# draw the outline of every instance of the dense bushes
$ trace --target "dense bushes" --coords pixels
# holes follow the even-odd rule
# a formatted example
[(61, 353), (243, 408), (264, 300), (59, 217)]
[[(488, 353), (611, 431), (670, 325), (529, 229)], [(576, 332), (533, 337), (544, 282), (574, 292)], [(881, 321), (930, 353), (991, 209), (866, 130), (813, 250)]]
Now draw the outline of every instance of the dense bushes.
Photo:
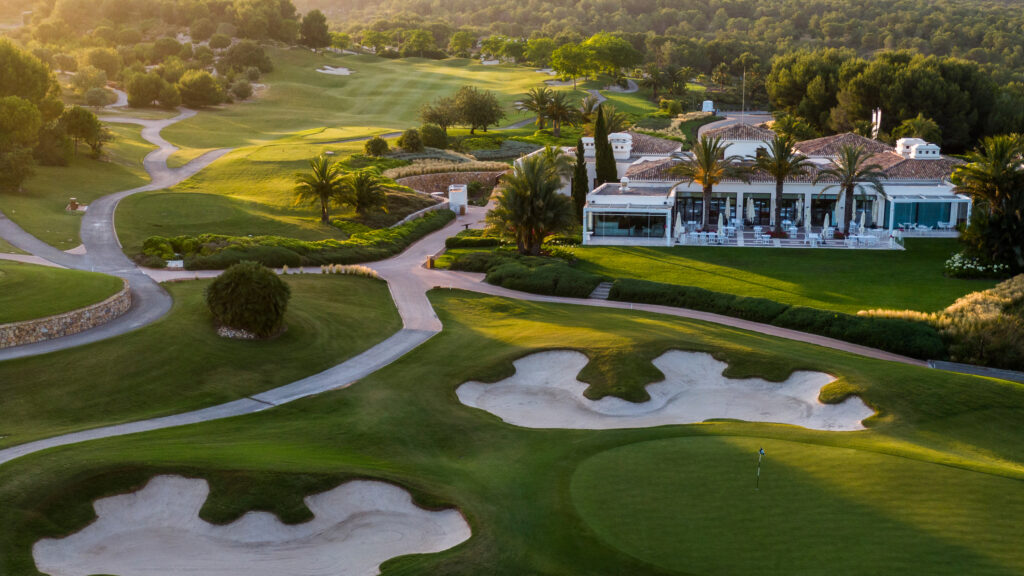
[(151, 237), (144, 242), (143, 256), (167, 259), (179, 253), (184, 259), (186, 268), (194, 270), (205, 269), (223, 269), (244, 260), (252, 260), (271, 267), (335, 264), (349, 264), (379, 260), (399, 253), (412, 243), (429, 233), (441, 228), (455, 217), (449, 210), (437, 210), (400, 226), (357, 233), (346, 240), (305, 241), (275, 236), (238, 237), (210, 234), (193, 237), (181, 236), (173, 238)]
[(460, 248), (469, 248), (492, 247), (500, 246), (502, 242), (500, 238), (493, 236), (485, 236), (483, 230), (472, 229), (460, 232), (455, 236), (450, 237), (446, 239), (445, 244), (447, 249)]
[(766, 299), (745, 297), (720, 293), (694, 287), (664, 284), (640, 280), (620, 279), (614, 283), (609, 299), (682, 307), (736, 317), (816, 334), (918, 358), (945, 358), (945, 348), (937, 330), (925, 323), (893, 318), (872, 318), (785, 304)]
[(253, 261), (243, 261), (230, 267), (210, 284), (206, 291), (206, 302), (212, 314), (222, 326), (242, 330), (258, 337), (270, 337), (281, 331), (290, 294), (290, 287), (278, 277), (276, 273)]
[(586, 298), (603, 279), (602, 277), (576, 269), (567, 262), (560, 259), (525, 256), (503, 251), (474, 252), (461, 255), (451, 262), (450, 269), (472, 272), (485, 272), (488, 283), (519, 291), (541, 294), (581, 298)]
[(364, 148), (366, 155), (374, 157), (379, 157), (384, 155), (388, 152), (389, 148), (386, 140), (379, 136), (375, 136), (366, 141)]

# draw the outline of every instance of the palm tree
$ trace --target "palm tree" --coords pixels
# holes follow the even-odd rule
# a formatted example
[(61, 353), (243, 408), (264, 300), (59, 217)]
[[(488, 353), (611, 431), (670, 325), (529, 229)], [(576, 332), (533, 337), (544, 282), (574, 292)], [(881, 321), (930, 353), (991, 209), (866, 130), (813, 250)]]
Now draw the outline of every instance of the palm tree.
[(565, 92), (558, 92), (552, 94), (545, 109), (547, 119), (552, 122), (552, 135), (557, 138), (560, 137), (562, 124), (576, 125), (578, 116), (576, 111), (569, 103)]
[(941, 127), (932, 119), (924, 116), (923, 113), (919, 113), (916, 117), (903, 120), (899, 126), (893, 130), (893, 137), (897, 138), (908, 137), (920, 138), (933, 143), (941, 143)]
[(514, 107), (518, 110), (531, 112), (536, 115), (536, 124), (538, 129), (542, 129), (547, 118), (548, 105), (552, 98), (554, 93), (548, 86), (531, 88), (525, 96), (514, 103)]
[(553, 174), (557, 176), (560, 180), (571, 177), (575, 163), (569, 156), (565, 154), (561, 148), (548, 145), (538, 154), (546, 164)]
[(672, 88), (674, 92), (681, 95), (685, 95), (687, 92), (689, 82), (695, 75), (695, 70), (691, 67), (686, 66), (678, 69), (672, 75)]
[(632, 125), (631, 121), (625, 113), (617, 111), (614, 107), (608, 104), (603, 104), (605, 120), (609, 134), (617, 132), (623, 132), (629, 129)]
[(320, 204), (322, 223), (329, 223), (329, 203), (338, 200), (340, 186), (343, 175), (339, 165), (335, 164), (326, 156), (322, 154), (309, 160), (312, 173), (296, 173), (295, 178), (296, 185), (293, 190), (296, 197), (296, 204), (303, 202), (311, 202)]
[(641, 85), (652, 90), (652, 97), (657, 99), (659, 90), (671, 84), (671, 76), (656, 65), (651, 65), (645, 70), (645, 74), (641, 80)]
[(849, 225), (853, 216), (855, 192), (864, 193), (866, 184), (879, 195), (884, 194), (884, 188), (880, 180), (886, 177), (881, 165), (868, 162), (871, 156), (862, 145), (856, 146), (847, 144), (841, 147), (832, 167), (819, 171), (814, 180), (815, 184), (823, 180), (832, 180), (837, 181), (822, 189), (822, 193), (834, 188), (839, 190), (844, 197), (844, 215), (843, 230), (844, 234), (849, 234)]
[(987, 210), (988, 216), (980, 227), (973, 225), (968, 231), (973, 232), (985, 253), (995, 261), (1010, 264), (1014, 270), (1024, 269), (1024, 137), (1018, 134), (987, 137), (982, 140), (981, 146), (968, 155), (968, 163), (957, 168), (950, 179), (960, 190), (970, 195), (975, 202), (976, 210)]
[(728, 178), (736, 178), (744, 181), (748, 180), (747, 170), (739, 164), (743, 158), (738, 155), (725, 155), (731, 144), (724, 143), (721, 137), (701, 136), (691, 151), (692, 156), (688, 159), (672, 168), (670, 173), (680, 177), (683, 183), (699, 183), (702, 187), (702, 227), (706, 230), (709, 226), (711, 194), (714, 186)]
[(594, 122), (599, 106), (600, 108), (601, 103), (600, 99), (593, 94), (589, 93), (581, 100), (581, 105), (578, 111), (579, 120), (584, 124), (590, 124)]
[(796, 141), (791, 135), (777, 134), (774, 138), (764, 140), (765, 152), (753, 159), (755, 168), (773, 177), (776, 183), (773, 219), (775, 226), (775, 232), (778, 234), (782, 232), (781, 209), (785, 179), (792, 177), (806, 175), (810, 164), (806, 156), (798, 153), (794, 148)]
[(503, 176), (503, 187), (495, 202), (495, 206), (487, 215), (487, 220), (490, 225), (515, 241), (518, 251), (522, 254), (539, 255), (544, 239), (573, 225), (575, 221), (572, 203), (568, 196), (558, 193), (562, 183), (542, 154), (525, 158), (515, 166), (511, 172)]
[(387, 180), (382, 177), (376, 168), (372, 167), (355, 171), (345, 176), (341, 183), (340, 189), (343, 201), (354, 209), (358, 215), (364, 216), (374, 211), (380, 211), (387, 212)]

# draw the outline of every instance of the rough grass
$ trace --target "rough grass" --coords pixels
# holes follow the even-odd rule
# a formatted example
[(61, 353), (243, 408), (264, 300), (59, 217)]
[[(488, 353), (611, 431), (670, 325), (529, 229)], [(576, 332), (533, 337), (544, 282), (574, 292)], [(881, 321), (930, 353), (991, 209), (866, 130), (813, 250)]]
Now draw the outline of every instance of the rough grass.
[[(745, 568), (764, 574), (883, 571), (887, 561), (899, 571), (938, 574), (1015, 574), (1024, 570), (1019, 525), (1024, 467), (1024, 386), (868, 359), (710, 324), (625, 311), (524, 302), (445, 290), (430, 294), (446, 330), (394, 364), (351, 387), (245, 417), (94, 442), (36, 454), (0, 467), (0, 572), (33, 575), (30, 548), (39, 537), (66, 535), (91, 521), (91, 499), (136, 488), (156, 473), (178, 473), (210, 479), (213, 490), (201, 515), (210, 521), (229, 522), (250, 509), (270, 510), (289, 522), (309, 518), (300, 498), (354, 477), (379, 478), (410, 488), (423, 504), (458, 506), (473, 528), (473, 539), (447, 552), (394, 559), (384, 565), (383, 574), (663, 574), (692, 573), (732, 573)], [(879, 412), (864, 432), (830, 433), (779, 425), (725, 422), (631, 430), (583, 431), (521, 429), (458, 403), (453, 390), (466, 379), (494, 381), (512, 373), (511, 361), (535, 350), (570, 348), (608, 360), (585, 368), (581, 379), (637, 388), (658, 376), (636, 367), (667, 349), (705, 350), (730, 363), (728, 375), (783, 379), (794, 369), (829, 371), (839, 379), (826, 390), (831, 398), (857, 392)], [(754, 450), (763, 445), (768, 454), (760, 492), (753, 492)]]
[(287, 276), (293, 294), (286, 314), (287, 332), (273, 340), (254, 342), (229, 340), (218, 337), (204, 300), (205, 280), (166, 285), (175, 300), (171, 313), (156, 323), (120, 337), (51, 354), (0, 363), (0, 436), (0, 446), (18, 444), (40, 437), (189, 410), (238, 399), (320, 372), (372, 346), (398, 330), (401, 324), (384, 283), (371, 279), (331, 275)]
[(146, 184), (150, 180), (142, 167), (142, 159), (154, 148), (142, 139), (140, 127), (126, 124), (108, 124), (116, 139), (105, 146), (106, 158), (102, 160), (87, 158), (85, 145), (80, 147), (79, 157), (65, 167), (37, 166), (35, 175), (26, 181), (23, 192), (0, 192), (0, 208), (10, 219), (41, 240), (63, 250), (72, 248), (80, 244), (79, 232), (82, 212), (70, 213), (65, 211), (69, 198), (76, 197), (80, 203), (86, 204), (104, 195)]
[(602, 247), (578, 247), (575, 252), (578, 268), (605, 276), (642, 279), (672, 284), (695, 286), (719, 292), (764, 298), (784, 303), (851, 313), (874, 308), (909, 309), (928, 312), (942, 309), (964, 294), (993, 287), (995, 281), (955, 279), (943, 276), (943, 263), (958, 247), (955, 239), (906, 239), (906, 251), (809, 250), (803, 249), (685, 247), (664, 248)]
[(54, 315), (80, 308), (102, 301), (120, 291), (124, 283), (120, 278), (92, 272), (72, 270), (0, 260), (0, 323), (16, 322)]

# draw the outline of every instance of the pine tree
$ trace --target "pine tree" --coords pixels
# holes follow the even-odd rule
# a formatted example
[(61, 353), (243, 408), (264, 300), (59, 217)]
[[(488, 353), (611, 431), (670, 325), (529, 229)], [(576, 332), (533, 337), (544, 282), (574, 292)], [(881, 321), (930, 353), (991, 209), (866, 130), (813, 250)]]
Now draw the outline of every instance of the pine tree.
[(586, 197), (589, 190), (588, 183), (587, 167), (585, 157), (582, 139), (577, 140), (575, 164), (572, 179), (571, 193), (577, 217), (581, 222), (583, 217), (583, 209), (586, 202)]
[(595, 123), (594, 137), (595, 153), (595, 169), (596, 173), (595, 182), (595, 188), (606, 182), (615, 182), (618, 180), (617, 169), (611, 146), (608, 139), (608, 134), (602, 105), (599, 106)]

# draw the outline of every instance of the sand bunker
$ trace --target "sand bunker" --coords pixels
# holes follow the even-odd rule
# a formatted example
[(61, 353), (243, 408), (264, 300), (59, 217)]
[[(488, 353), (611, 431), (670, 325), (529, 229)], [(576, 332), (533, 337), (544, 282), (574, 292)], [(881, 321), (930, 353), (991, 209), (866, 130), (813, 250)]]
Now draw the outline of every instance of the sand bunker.
[(325, 65), (315, 71), (325, 74), (345, 76), (349, 75), (353, 73), (353, 71), (345, 67), (334, 67)]
[(704, 353), (669, 351), (654, 360), (653, 364), (665, 374), (665, 380), (646, 386), (651, 399), (643, 403), (633, 403), (611, 396), (594, 402), (582, 396), (588, 385), (577, 380), (576, 376), (589, 360), (584, 354), (572, 351), (549, 351), (530, 355), (515, 362), (516, 375), (493, 384), (467, 382), (458, 387), (457, 396), (462, 403), (493, 413), (508, 423), (529, 428), (606, 429), (648, 427), (672, 424), (685, 424), (720, 418), (791, 424), (813, 429), (839, 431), (864, 429), (861, 421), (874, 413), (857, 397), (851, 397), (839, 404), (822, 404), (817, 398), (821, 388), (833, 380), (830, 375), (816, 372), (797, 372), (784, 382), (770, 382), (759, 378), (731, 379), (721, 375), (727, 365)]
[(93, 574), (116, 574), (120, 576), (178, 575), (185, 574), (256, 576), (371, 575), (379, 573), (379, 565), (387, 559), (406, 554), (441, 552), (468, 539), (471, 534), (468, 524), (457, 510), (427, 511), (414, 505), (407, 491), (383, 482), (353, 481), (304, 500), (316, 518), (304, 524), (284, 525), (272, 513), (251, 512), (227, 526), (213, 526), (197, 517), (209, 491), (206, 481), (175, 476), (157, 476), (138, 492), (98, 500), (93, 504), (99, 519), (81, 531), (63, 539), (44, 539), (36, 543), (32, 551), (39, 570), (52, 576), (85, 576)]

